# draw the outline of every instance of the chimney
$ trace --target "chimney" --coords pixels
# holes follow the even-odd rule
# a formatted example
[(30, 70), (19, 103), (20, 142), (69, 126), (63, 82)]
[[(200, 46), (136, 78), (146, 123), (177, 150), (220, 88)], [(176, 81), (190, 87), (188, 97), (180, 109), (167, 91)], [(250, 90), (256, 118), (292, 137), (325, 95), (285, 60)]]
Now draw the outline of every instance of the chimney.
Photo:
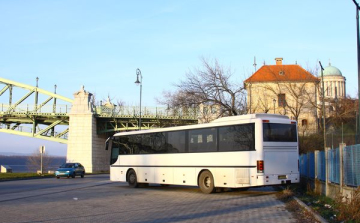
[(275, 58), (276, 64), (277, 65), (282, 65), (282, 62), (283, 58)]

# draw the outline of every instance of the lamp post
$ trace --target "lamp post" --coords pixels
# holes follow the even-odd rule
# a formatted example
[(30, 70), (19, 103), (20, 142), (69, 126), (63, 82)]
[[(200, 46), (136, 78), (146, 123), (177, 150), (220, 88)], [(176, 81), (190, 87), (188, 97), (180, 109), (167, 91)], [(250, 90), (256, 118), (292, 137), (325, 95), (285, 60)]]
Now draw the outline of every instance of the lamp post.
[(38, 97), (38, 88), (37, 90), (38, 86), (38, 83), (39, 79), (40, 78), (36, 77), (36, 85), (35, 98), (35, 102), (34, 109), (35, 107), (34, 111), (37, 112)]
[(322, 65), (320, 61), (319, 61), (321, 73), (322, 89), (322, 108), (323, 124), (323, 131), (324, 147), (324, 152), (326, 149), (326, 130), (325, 113), (325, 104), (324, 97), (325, 99), (324, 90), (324, 85), (323, 74), (323, 70), (324, 70)]
[(276, 99), (273, 99), (273, 105), (274, 115), (275, 113), (275, 109)]
[[(136, 72), (137, 78), (135, 82), (136, 85), (140, 85), (140, 109), (139, 124), (139, 130), (141, 130), (141, 110), (142, 94), (142, 76), (141, 72), (139, 68), (137, 68)], [(139, 79), (139, 75), (140, 77), (140, 82)]]
[[(358, 97), (360, 97), (360, 43), (359, 26), (359, 13), (360, 7), (358, 3), (354, 0), (353, 1), (356, 7), (356, 17), (357, 35), (357, 54), (358, 72)], [(360, 130), (356, 129), (356, 143), (360, 142), (359, 141), (359, 131)], [(358, 112), (359, 118), (357, 118), (358, 122), (356, 123), (358, 127), (359, 125), (360, 127), (360, 112), (359, 113)], [(358, 106), (359, 112), (360, 110), (360, 103), (358, 103)]]

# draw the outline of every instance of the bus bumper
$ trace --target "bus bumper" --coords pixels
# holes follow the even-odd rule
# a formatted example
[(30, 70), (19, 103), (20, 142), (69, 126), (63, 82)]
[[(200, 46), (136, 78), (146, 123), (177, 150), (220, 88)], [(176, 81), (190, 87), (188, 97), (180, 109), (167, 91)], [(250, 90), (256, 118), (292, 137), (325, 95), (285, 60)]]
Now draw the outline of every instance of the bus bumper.
[(283, 175), (258, 175), (257, 178), (257, 184), (260, 185), (272, 185), (287, 184), (298, 183), (300, 182), (300, 178), (299, 174), (285, 174)]

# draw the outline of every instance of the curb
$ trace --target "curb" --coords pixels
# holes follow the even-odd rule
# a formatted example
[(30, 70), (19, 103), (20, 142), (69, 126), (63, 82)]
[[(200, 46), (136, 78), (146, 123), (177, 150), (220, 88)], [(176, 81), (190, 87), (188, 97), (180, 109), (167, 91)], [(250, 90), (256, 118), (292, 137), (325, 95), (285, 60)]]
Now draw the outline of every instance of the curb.
[(24, 180), (40, 179), (52, 178), (56, 175), (52, 176), (40, 176), (28, 177), (16, 178), (12, 178), (0, 179), (0, 183), (3, 182), (13, 181)]
[(297, 201), (298, 204), (304, 208), (313, 215), (316, 220), (322, 223), (327, 223), (329, 222), (325, 220), (325, 219), (315, 212), (309, 207), (299, 199), (298, 198), (294, 196), (295, 197), (293, 197), (295, 201)]

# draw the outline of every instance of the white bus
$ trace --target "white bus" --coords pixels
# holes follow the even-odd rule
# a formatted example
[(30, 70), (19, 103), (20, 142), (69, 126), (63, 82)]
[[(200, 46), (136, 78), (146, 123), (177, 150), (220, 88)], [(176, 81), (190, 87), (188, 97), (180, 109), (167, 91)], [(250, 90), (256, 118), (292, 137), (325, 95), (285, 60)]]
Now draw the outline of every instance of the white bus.
[(150, 184), (176, 185), (199, 186), (203, 193), (212, 193), (217, 188), (247, 188), (252, 187), (296, 183), (300, 182), (299, 167), (298, 144), (297, 123), (286, 116), (269, 114), (250, 114), (244, 115), (220, 118), (210, 123), (185, 126), (117, 133), (106, 142), (106, 149), (111, 149), (110, 181), (128, 182), (129, 186), (134, 187), (144, 186)]

